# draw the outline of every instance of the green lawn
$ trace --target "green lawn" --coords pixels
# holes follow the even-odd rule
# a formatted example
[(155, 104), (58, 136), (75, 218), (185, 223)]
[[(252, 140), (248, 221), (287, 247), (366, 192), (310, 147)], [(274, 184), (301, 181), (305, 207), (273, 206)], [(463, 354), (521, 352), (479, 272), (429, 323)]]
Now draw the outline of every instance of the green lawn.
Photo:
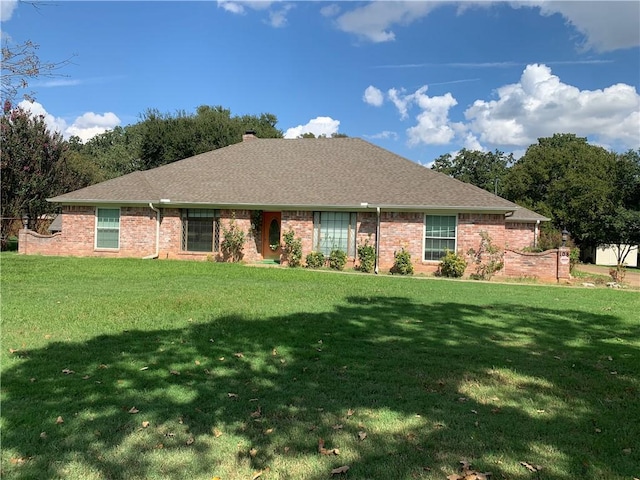
[[(466, 459), (477, 471), (493, 473), (493, 479), (632, 479), (640, 474), (640, 293), (631, 291), (535, 285), (501, 284), (363, 275), (192, 262), (25, 257), (7, 253), (0, 256), (2, 281), (2, 404), (2, 477), (9, 479), (207, 479), (332, 479), (331, 470), (348, 464), (347, 479), (445, 479)], [(339, 449), (339, 455), (321, 455), (317, 447), (321, 437), (327, 450)], [(543, 467), (532, 474), (520, 462)]]

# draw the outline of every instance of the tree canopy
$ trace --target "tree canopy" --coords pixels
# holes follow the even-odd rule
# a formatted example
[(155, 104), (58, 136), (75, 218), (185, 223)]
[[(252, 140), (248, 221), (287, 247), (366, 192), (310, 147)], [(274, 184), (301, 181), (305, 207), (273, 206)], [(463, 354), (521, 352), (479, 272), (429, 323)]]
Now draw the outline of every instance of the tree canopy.
[(437, 158), (431, 168), (437, 171), (445, 174), (457, 179), (477, 186), (491, 192), (498, 194), (502, 191), (505, 176), (511, 163), (513, 163), (513, 154), (507, 155), (497, 150), (494, 152), (485, 152), (463, 149), (457, 153), (455, 157), (450, 154), (443, 155)]
[(28, 218), (30, 226), (35, 227), (42, 215), (53, 211), (55, 207), (47, 202), (45, 198), (78, 187), (74, 182), (77, 178), (67, 164), (65, 154), (67, 146), (61, 135), (48, 129), (42, 116), (34, 116), (21, 108), (12, 108), (10, 103), (6, 101), (0, 123), (0, 143), (2, 150), (0, 162), (1, 184), (1, 215), (2, 241), (4, 245), (10, 228), (16, 219)]

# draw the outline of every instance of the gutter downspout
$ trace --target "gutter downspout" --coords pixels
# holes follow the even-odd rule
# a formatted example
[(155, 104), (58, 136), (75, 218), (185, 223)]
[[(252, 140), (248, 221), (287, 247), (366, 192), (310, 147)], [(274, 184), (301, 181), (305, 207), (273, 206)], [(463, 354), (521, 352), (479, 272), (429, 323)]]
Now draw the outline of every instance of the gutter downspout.
[(376, 237), (376, 249), (375, 266), (374, 270), (375, 274), (379, 274), (379, 257), (380, 235), (380, 216), (381, 212), (380, 207), (376, 207), (377, 214)]
[(537, 220), (535, 225), (534, 228), (534, 232), (533, 247), (536, 248), (538, 243), (538, 239), (539, 229), (540, 220)]
[(150, 201), (149, 206), (152, 211), (156, 212), (156, 238), (155, 243), (156, 247), (155, 249), (155, 253), (147, 256), (143, 257), (143, 259), (157, 259), (159, 256), (159, 248), (160, 226), (160, 210), (155, 208)]

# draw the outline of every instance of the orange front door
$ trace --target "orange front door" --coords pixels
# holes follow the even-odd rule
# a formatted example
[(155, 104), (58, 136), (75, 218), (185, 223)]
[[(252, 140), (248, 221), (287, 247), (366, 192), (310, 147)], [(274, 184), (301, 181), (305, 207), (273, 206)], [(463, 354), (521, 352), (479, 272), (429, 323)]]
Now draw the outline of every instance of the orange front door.
[(262, 233), (262, 254), (264, 259), (280, 259), (281, 249), (280, 243), (281, 241), (281, 212), (263, 212)]

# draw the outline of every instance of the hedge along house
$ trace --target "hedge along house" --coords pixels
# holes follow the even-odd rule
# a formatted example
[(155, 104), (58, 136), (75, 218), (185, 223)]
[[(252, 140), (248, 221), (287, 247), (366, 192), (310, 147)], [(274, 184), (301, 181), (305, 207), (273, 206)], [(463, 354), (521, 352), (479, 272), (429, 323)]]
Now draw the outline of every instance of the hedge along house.
[[(416, 271), (435, 271), (446, 249), (462, 253), (479, 246), (481, 230), (487, 231), (495, 244), (514, 251), (536, 245), (539, 222), (547, 219), (477, 187), (453, 179), (357, 138), (313, 139), (259, 139), (247, 133), (242, 142), (146, 171), (139, 171), (49, 199), (61, 205), (62, 230), (50, 236), (42, 236), (29, 231), (21, 231), (20, 252), (29, 254), (176, 259), (224, 259), (220, 247), (224, 231), (232, 221), (246, 233), (243, 260), (249, 262), (282, 259), (282, 234), (292, 229), (302, 241), (303, 255), (319, 250), (327, 255), (334, 249), (341, 249), (356, 263), (356, 246), (368, 241), (378, 251), (377, 268), (387, 270), (393, 265), (395, 252), (403, 248), (410, 252)], [(557, 272), (542, 272), (534, 276), (557, 278)]]

